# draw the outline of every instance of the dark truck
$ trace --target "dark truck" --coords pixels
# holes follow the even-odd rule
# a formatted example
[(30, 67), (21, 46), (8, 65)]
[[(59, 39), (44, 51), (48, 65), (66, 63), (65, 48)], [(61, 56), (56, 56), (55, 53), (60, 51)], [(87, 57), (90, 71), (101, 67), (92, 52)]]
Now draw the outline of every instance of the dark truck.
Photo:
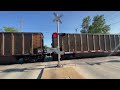
[[(67, 33), (62, 36), (61, 35), (63, 34), (60, 34), (60, 50), (63, 51), (64, 51), (64, 55), (61, 55), (61, 59), (79, 58), (84, 57), (93, 57), (102, 56), (115, 55), (119, 55), (120, 45), (119, 47), (120, 39), (120, 35), (118, 34), (89, 34), (91, 33), (87, 34), (73, 34)], [(57, 48), (57, 37), (53, 37), (55, 36), (54, 34), (56, 33), (53, 33), (52, 38), (52, 46), (53, 48)], [(52, 56), (53, 56), (53, 60), (57, 60), (57, 54), (54, 53)]]
[(0, 32), (0, 64), (5, 64), (18, 63), (20, 59), (23, 59), (24, 62), (31, 62), (42, 61), (44, 60), (43, 49), (43, 35), (42, 33), (30, 32)]

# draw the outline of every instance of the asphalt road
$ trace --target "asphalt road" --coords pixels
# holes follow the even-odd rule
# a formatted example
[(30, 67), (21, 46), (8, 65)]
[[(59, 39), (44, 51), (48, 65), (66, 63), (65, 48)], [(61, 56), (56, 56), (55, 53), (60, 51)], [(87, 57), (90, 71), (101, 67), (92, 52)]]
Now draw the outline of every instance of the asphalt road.
[[(112, 56), (108, 57), (105, 57), (93, 58), (79, 59), (75, 60), (77, 59), (62, 61), (61, 60), (61, 64), (64, 66), (73, 66), (78, 73), (88, 79), (120, 79), (120, 57), (118, 56)], [(40, 79), (41, 75), (42, 75), (43, 69), (48, 68), (55, 66), (56, 66), (57, 62), (58, 61), (53, 61), (55, 62), (48, 62), (40, 63), (42, 62), (35, 63), (21, 64), (23, 65), (18, 64), (8, 65), (0, 65), (0, 79)]]
[[(110, 56), (108, 57), (103, 57), (91, 58), (79, 59), (75, 59), (63, 61), (60, 63), (64, 66), (70, 66), (74, 67), (77, 72), (85, 78), (88, 79), (120, 79), (120, 56)], [(50, 62), (46, 63), (46, 66), (55, 65), (58, 63), (56, 62)]]
[(81, 62), (83, 63), (78, 62), (80, 63), (76, 65), (75, 68), (77, 72), (78, 72), (86, 78), (89, 79), (120, 79), (120, 57), (113, 56), (113, 57), (95, 58), (91, 60), (92, 59), (90, 59), (83, 61)]
[(39, 76), (40, 76), (42, 69), (43, 71), (44, 66), (41, 65), (41, 63), (28, 63), (30, 64), (25, 64), (19, 65), (21, 64), (7, 65), (1, 65), (0, 68), (0, 79), (37, 79), (38, 77)]

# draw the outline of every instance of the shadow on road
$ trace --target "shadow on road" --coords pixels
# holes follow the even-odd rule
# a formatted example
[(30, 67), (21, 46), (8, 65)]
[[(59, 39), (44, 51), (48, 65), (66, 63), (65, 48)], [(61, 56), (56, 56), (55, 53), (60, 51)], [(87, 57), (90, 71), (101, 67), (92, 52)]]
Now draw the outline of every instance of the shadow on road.
[(43, 67), (42, 70), (41, 70), (39, 75), (38, 75), (37, 79), (41, 79), (44, 69)]
[(15, 68), (17, 69), (12, 69), (0, 70), (0, 73), (7, 72), (29, 72), (25, 70), (39, 70), (44, 68), (21, 68), (23, 69)]
[(110, 62), (120, 62), (120, 60), (109, 60), (111, 61), (107, 61)]
[(10, 69), (2, 70), (2, 72), (22, 72), (28, 68), (24, 68), (22, 69)]
[(86, 62), (86, 64), (91, 65), (101, 65), (103, 63), (112, 62), (116, 62), (114, 63), (119, 62), (120, 62), (120, 60), (108, 60), (110, 61), (98, 62)]

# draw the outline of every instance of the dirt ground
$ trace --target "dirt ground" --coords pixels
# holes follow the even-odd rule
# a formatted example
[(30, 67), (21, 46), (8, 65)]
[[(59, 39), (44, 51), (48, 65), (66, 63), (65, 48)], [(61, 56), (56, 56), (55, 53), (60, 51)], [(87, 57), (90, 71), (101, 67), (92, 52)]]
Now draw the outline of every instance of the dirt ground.
[(74, 68), (70, 67), (63, 67), (59, 68), (49, 68), (44, 70), (42, 75), (41, 79), (84, 79), (83, 75), (82, 77), (78, 72), (76, 72)]

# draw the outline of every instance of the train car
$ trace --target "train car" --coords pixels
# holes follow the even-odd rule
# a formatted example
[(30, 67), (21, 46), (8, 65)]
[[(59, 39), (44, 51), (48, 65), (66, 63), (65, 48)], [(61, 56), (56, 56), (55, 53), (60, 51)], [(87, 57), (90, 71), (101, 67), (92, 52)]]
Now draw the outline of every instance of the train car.
[[(64, 55), (61, 55), (61, 59), (77, 58), (86, 57), (93, 57), (102, 56), (115, 55), (119, 55), (120, 47), (119, 48), (120, 39), (120, 35), (116, 34), (89, 34), (91, 33), (85, 34), (78, 34), (74, 33), (74, 34), (67, 33), (63, 36), (59, 35), (60, 37), (59, 42), (60, 40), (60, 50), (65, 52)], [(57, 48), (57, 36), (56, 38), (52, 36), (52, 46), (53, 48)], [(54, 53), (53, 56), (53, 60), (57, 60), (57, 54)]]
[(19, 63), (17, 62), (21, 59), (23, 59), (24, 62), (31, 62), (42, 61), (44, 57), (43, 54), (43, 35), (42, 33), (32, 32), (0, 32), (0, 64), (4, 64)]

